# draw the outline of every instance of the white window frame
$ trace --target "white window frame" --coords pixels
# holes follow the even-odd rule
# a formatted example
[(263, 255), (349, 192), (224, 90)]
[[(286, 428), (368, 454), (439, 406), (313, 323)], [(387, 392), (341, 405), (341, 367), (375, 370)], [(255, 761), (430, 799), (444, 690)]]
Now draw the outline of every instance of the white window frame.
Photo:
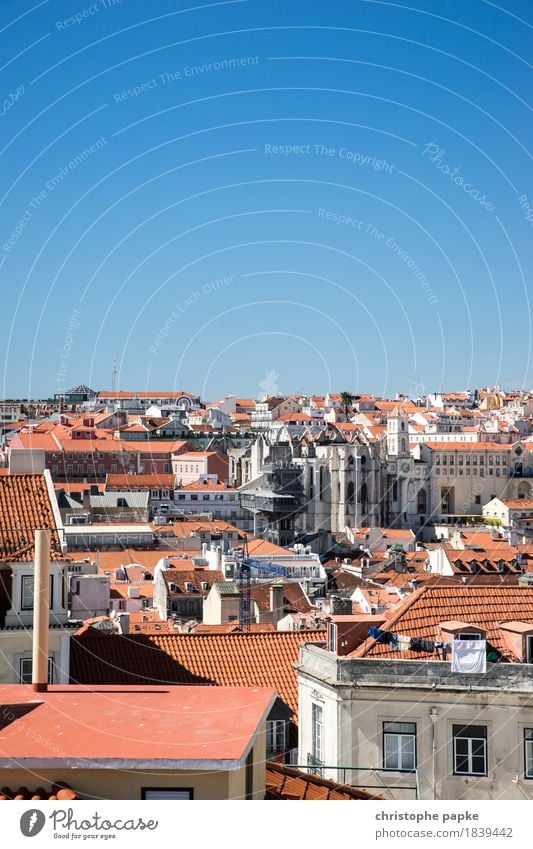
[(337, 654), (338, 631), (337, 624), (332, 622), (328, 622), (327, 626), (328, 648), (331, 653)]
[[(33, 574), (21, 575), (20, 594), (20, 607), (21, 611), (29, 611), (34, 609), (34, 588), (35, 578)], [(50, 574), (49, 601), (49, 606), (52, 611), (54, 608), (54, 596), (53, 592), (54, 588), (54, 576)], [(25, 603), (25, 586), (29, 581), (32, 582), (31, 603)]]
[(481, 634), (472, 632), (460, 632), (455, 639), (464, 640), (473, 640), (480, 641), (486, 638)]
[(324, 712), (323, 705), (312, 701), (311, 710), (311, 753), (313, 758), (318, 762), (323, 763), (324, 743)]
[(281, 752), (285, 752), (287, 747), (287, 722), (284, 720), (266, 720), (266, 745), (267, 753), (278, 754)]
[[(19, 683), (24, 684), (32, 684), (32, 676), (33, 660), (32, 655), (28, 657), (21, 657), (19, 660)], [(50, 684), (54, 683), (54, 661), (53, 656), (49, 656), (48, 661), (48, 683)], [(29, 670), (23, 671), (23, 667), (29, 665)]]
[[(401, 772), (413, 772), (416, 768), (417, 753), (416, 738), (416, 723), (406, 722), (383, 721), (382, 726), (383, 748), (383, 767), (389, 769)], [(406, 749), (406, 740), (412, 744), (409, 749)], [(393, 764), (387, 764), (393, 759)], [(405, 726), (404, 730), (401, 729)]]

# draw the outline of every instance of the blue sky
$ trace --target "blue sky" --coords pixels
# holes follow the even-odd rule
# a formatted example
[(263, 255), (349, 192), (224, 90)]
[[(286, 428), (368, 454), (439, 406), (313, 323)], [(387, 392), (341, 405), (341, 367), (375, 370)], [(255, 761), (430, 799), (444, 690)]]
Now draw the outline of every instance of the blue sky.
[(210, 399), (227, 392), (257, 397), (267, 391), (320, 393), (348, 389), (389, 395), (494, 384), (532, 387), (530, 291), (533, 223), (531, 152), (531, 4), (526, 0), (421, 2), (283, 2), (276, 0), (207, 3), (125, 0), (48, 0), (38, 3), (8, 2), (0, 31), (2, 95), (0, 170), (3, 397), (47, 396), (83, 381), (95, 388), (110, 388), (113, 357), (117, 357), (120, 389), (187, 389)]

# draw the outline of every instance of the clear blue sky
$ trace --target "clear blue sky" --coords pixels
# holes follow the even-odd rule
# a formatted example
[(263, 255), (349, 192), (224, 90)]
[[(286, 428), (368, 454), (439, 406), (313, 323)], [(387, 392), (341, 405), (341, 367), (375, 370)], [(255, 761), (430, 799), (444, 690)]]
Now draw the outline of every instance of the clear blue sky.
[(529, 0), (442, 0), (319, 2), (256, 0), (209, 3), (119, 0), (11, 0), (2, 4), (1, 45), (2, 68), (1, 163), (2, 397), (47, 396), (83, 381), (94, 388), (110, 388), (113, 357), (117, 355), (119, 389), (187, 389), (210, 399), (227, 392), (254, 397), (271, 391), (320, 393), (348, 389), (388, 394), (494, 384), (532, 386), (530, 292), (533, 224), (531, 73), (533, 9)]

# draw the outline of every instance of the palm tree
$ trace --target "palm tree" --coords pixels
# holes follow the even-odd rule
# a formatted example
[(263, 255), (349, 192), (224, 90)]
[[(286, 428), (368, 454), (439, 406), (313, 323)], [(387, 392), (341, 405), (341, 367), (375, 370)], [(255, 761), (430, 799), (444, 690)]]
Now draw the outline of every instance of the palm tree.
[(344, 391), (340, 393), (341, 404), (344, 410), (346, 418), (346, 421), (348, 421), (348, 413), (353, 403), (353, 396), (349, 391)]

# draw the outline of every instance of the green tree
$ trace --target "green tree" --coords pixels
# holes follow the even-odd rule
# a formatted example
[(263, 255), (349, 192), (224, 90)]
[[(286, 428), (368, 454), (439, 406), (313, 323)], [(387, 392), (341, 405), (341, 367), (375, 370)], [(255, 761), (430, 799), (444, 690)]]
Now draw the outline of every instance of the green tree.
[(349, 391), (344, 391), (340, 393), (341, 404), (343, 408), (347, 421), (349, 412), (349, 411), (353, 403), (353, 396)]

